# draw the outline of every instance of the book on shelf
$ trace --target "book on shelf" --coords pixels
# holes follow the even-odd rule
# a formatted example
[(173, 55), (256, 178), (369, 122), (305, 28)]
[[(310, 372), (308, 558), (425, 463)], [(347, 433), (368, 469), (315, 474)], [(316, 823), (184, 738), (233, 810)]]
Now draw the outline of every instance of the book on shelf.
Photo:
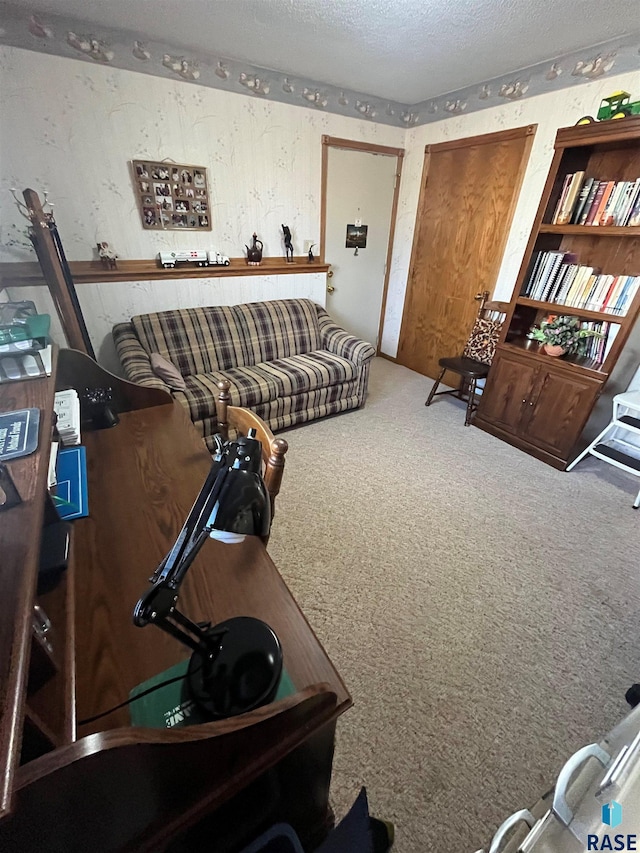
[(566, 305), (572, 307), (582, 307), (580, 304), (587, 288), (590, 277), (593, 273), (593, 268), (588, 266), (579, 266), (576, 276), (566, 299)]
[(569, 174), (565, 175), (561, 191), (551, 220), (552, 224), (556, 224), (561, 211), (563, 208), (566, 199), (568, 188), (573, 174)]
[(628, 224), (629, 226), (636, 227), (640, 226), (640, 191), (639, 191), (629, 215), (625, 224)]
[[(613, 181), (609, 181), (602, 184), (604, 188), (596, 208), (595, 200), (594, 202), (595, 214), (592, 220), (592, 225), (597, 226), (601, 224), (601, 219), (609, 199), (613, 191), (615, 185)], [(598, 200), (598, 193), (596, 196), (596, 200)]]
[(552, 302), (564, 303), (567, 295), (577, 273), (578, 269), (577, 259), (574, 255), (574, 260), (569, 261), (566, 265), (566, 267), (562, 274), (560, 285), (556, 293), (552, 295)]
[(612, 208), (610, 215), (607, 219), (604, 224), (607, 225), (619, 226), (627, 224), (628, 217), (634, 202), (640, 192), (640, 179), (636, 181), (628, 181), (620, 182), (615, 204)]
[(602, 313), (609, 313), (624, 317), (640, 288), (640, 275), (615, 275), (604, 273), (598, 268), (577, 263), (577, 256), (573, 253), (558, 251), (539, 252), (531, 268), (531, 272), (521, 295), (532, 300)]
[(626, 186), (626, 182), (619, 182), (613, 184), (611, 192), (599, 218), (597, 224), (604, 226), (611, 226), (615, 224), (614, 212), (619, 203), (623, 192)]
[(542, 301), (548, 285), (549, 281), (553, 279), (562, 261), (564, 253), (560, 251), (554, 251), (545, 253), (545, 258), (543, 259), (533, 293), (532, 298), (537, 300)]
[(562, 264), (564, 260), (564, 253), (558, 251), (553, 258), (551, 264), (547, 282), (542, 289), (541, 301), (550, 301), (552, 293), (556, 291), (558, 279), (561, 273), (562, 268)]
[(590, 211), (592, 207), (600, 185), (599, 181), (594, 179), (590, 187), (585, 203), (580, 212), (579, 219), (576, 220), (575, 224), (581, 225), (585, 225)]
[(607, 274), (596, 276), (594, 286), (584, 307), (590, 310), (598, 311), (600, 306), (604, 306), (605, 297), (608, 292), (615, 277)]
[(595, 182), (594, 178), (587, 178), (584, 182), (581, 189), (575, 206), (570, 219), (570, 224), (578, 224), (583, 210), (588, 201), (591, 190)]
[(620, 324), (603, 321), (592, 321), (581, 324), (583, 329), (588, 329), (600, 333), (603, 337), (597, 337), (593, 336), (587, 339), (584, 355), (587, 359), (590, 359), (601, 365), (606, 361), (616, 336), (620, 328)]
[(569, 180), (566, 187), (566, 192), (561, 200), (560, 206), (553, 220), (555, 224), (561, 225), (565, 225), (569, 223), (571, 218), (572, 212), (581, 192), (585, 171), (579, 171), (567, 176)]
[(640, 178), (635, 181), (628, 181), (620, 203), (619, 209), (615, 213), (615, 225), (631, 225), (630, 218), (635, 205), (640, 199)]
[(635, 205), (640, 199), (640, 179), (623, 181), (601, 180), (585, 176), (584, 170), (565, 175), (561, 192), (555, 207), (551, 221), (552, 224), (563, 225), (615, 226), (620, 227), (640, 224), (640, 206)]

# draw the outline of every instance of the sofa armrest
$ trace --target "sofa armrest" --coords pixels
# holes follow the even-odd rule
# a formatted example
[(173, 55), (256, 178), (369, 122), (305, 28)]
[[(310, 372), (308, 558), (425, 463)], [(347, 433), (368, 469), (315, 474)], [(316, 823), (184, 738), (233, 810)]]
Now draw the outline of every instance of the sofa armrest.
[(113, 337), (116, 349), (127, 380), (148, 387), (158, 388), (171, 394), (171, 388), (153, 372), (149, 356), (141, 344), (130, 323), (121, 323), (113, 326)]
[(318, 313), (322, 348), (337, 355), (360, 365), (370, 360), (376, 353), (375, 348), (369, 343), (357, 338), (335, 323), (323, 309), (319, 308)]

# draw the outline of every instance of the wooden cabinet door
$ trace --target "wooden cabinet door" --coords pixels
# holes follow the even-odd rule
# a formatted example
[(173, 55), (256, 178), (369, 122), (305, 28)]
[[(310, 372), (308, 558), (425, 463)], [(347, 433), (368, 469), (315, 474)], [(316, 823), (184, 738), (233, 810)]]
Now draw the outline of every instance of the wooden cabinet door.
[(566, 458), (580, 436), (602, 384), (594, 380), (567, 373), (563, 370), (540, 368), (533, 392), (525, 407), (525, 411), (521, 427), (521, 437), (538, 447), (562, 458)]
[(524, 358), (498, 351), (495, 356), (479, 406), (478, 416), (504, 430), (514, 434), (519, 434), (522, 419), (528, 416), (527, 408), (532, 396), (538, 372), (538, 365)]

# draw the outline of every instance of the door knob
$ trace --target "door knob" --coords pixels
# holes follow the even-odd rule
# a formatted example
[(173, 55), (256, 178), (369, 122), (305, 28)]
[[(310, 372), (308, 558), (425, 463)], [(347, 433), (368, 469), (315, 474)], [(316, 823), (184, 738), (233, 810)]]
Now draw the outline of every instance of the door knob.
[(329, 284), (327, 286), (327, 291), (328, 293), (332, 293), (335, 291), (335, 287), (333, 285)]

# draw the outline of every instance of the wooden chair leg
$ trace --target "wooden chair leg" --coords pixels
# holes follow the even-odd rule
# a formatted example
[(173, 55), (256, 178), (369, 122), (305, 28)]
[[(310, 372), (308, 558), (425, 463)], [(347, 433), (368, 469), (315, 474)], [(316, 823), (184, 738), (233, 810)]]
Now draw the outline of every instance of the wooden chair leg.
[(476, 388), (476, 378), (474, 377), (469, 380), (467, 392), (468, 394), (466, 411), (465, 422), (465, 426), (471, 425), (471, 419), (473, 412)]
[(228, 440), (228, 423), (227, 408), (231, 401), (231, 397), (229, 392), (230, 386), (230, 381), (223, 379), (216, 384), (220, 392), (216, 401), (217, 427), (224, 440)]
[(433, 386), (425, 403), (425, 407), (430, 405), (438, 387), (443, 378), (447, 368), (443, 368), (440, 373)]

